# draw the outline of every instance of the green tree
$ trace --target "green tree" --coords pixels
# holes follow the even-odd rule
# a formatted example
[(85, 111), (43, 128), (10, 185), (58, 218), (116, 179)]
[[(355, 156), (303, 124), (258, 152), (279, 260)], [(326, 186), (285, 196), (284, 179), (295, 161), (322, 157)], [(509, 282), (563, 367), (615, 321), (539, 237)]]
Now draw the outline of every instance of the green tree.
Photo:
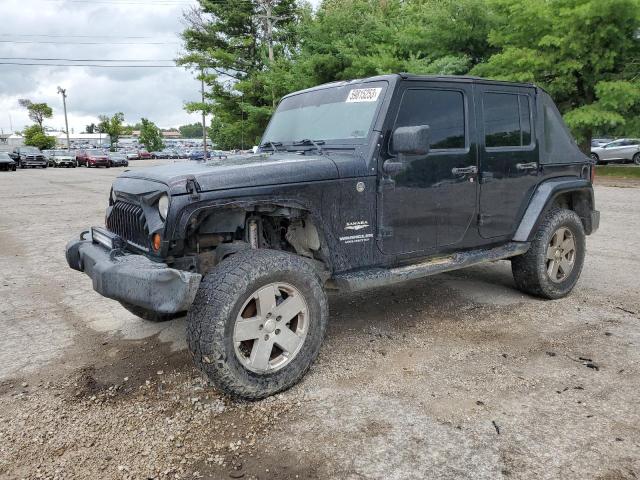
[(95, 123), (90, 123), (92, 124), (87, 125), (85, 129), (85, 133), (92, 134), (98, 132), (98, 128)]
[(201, 138), (203, 135), (202, 128), (202, 124), (199, 122), (195, 123), (181, 126), (177, 129), (181, 132), (180, 133), (183, 138)]
[(42, 132), (44, 132), (44, 127), (43, 123), (45, 119), (51, 118), (53, 114), (53, 110), (45, 103), (34, 103), (28, 99), (18, 99), (19, 105), (27, 109), (29, 118), (37, 124)]
[(592, 135), (624, 130), (628, 118), (635, 118), (640, 102), (640, 84), (637, 80), (637, 60), (640, 53), (640, 6), (638, 0), (530, 0), (526, 3), (519, 0), (488, 0), (496, 21), (489, 34), (489, 41), (498, 51), (485, 62), (475, 67), (472, 73), (493, 78), (538, 83), (550, 93), (563, 113), (566, 121), (579, 141), (583, 151), (589, 152)]
[(42, 150), (55, 148), (56, 143), (56, 138), (52, 136), (46, 135), (43, 131), (41, 125), (35, 124), (26, 128), (22, 133), (24, 140), (25, 145), (32, 146), (36, 147)]
[(121, 111), (112, 116), (104, 115), (99, 116), (100, 121), (98, 125), (99, 132), (109, 135), (110, 141), (110, 147), (112, 151), (117, 144), (120, 137), (125, 134), (126, 130), (124, 126), (124, 115)]
[(141, 119), (140, 135), (139, 140), (149, 152), (162, 150), (164, 147), (162, 132), (154, 123), (145, 118)]
[[(188, 112), (203, 112), (214, 116), (216, 127), (209, 130), (214, 142), (221, 148), (228, 149), (255, 144), (260, 137), (273, 110), (274, 103), (281, 94), (272, 83), (266, 82), (263, 73), (269, 70), (269, 44), (264, 19), (260, 17), (264, 12), (260, 2), (256, 0), (221, 2), (200, 0), (200, 8), (186, 15), (187, 29), (182, 33), (187, 54), (179, 60), (180, 64), (193, 69), (199, 78), (203, 79), (207, 86), (204, 102), (190, 102), (185, 107)], [(296, 46), (295, 28), (301, 11), (295, 0), (273, 0), (273, 15), (280, 18), (273, 32), (272, 41), (275, 59), (281, 59), (290, 55)]]

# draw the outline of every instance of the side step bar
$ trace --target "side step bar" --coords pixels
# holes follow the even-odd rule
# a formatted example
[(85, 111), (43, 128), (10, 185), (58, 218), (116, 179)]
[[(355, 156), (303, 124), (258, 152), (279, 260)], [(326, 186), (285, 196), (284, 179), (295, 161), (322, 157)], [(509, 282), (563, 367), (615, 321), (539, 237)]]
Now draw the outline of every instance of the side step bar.
[(337, 289), (347, 291), (357, 291), (389, 285), (475, 265), (508, 258), (525, 253), (529, 248), (529, 242), (511, 242), (502, 246), (490, 249), (479, 249), (456, 253), (448, 256), (435, 258), (424, 262), (407, 266), (388, 269), (376, 268), (339, 274), (333, 277), (332, 282)]

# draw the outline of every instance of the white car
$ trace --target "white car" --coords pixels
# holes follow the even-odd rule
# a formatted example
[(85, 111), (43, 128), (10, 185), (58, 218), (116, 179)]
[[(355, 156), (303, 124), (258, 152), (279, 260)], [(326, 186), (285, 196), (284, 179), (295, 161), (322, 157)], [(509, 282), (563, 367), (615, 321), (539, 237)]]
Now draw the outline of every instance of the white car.
[(598, 163), (620, 162), (624, 163), (629, 162), (633, 162), (638, 165), (640, 165), (640, 140), (636, 139), (619, 139), (599, 147), (591, 147), (591, 158), (595, 160)]

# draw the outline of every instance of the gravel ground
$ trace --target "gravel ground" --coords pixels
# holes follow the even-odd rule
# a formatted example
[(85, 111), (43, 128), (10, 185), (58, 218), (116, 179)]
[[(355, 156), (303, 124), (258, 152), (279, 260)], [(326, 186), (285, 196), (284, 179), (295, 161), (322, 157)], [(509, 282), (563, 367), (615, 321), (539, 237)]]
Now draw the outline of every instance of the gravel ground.
[(299, 385), (273, 398), (253, 403), (231, 402), (201, 380), (185, 351), (184, 318), (158, 325), (144, 322), (92, 291), (88, 278), (67, 268), (62, 251), (67, 241), (86, 226), (101, 223), (111, 181), (121, 169), (49, 169), (0, 174), (0, 384), (0, 478), (158, 478), (363, 479), (464, 478), (634, 479), (640, 476), (640, 255), (639, 182), (602, 179), (595, 192), (602, 219), (600, 232), (588, 239), (589, 250), (582, 278), (572, 296), (560, 301), (541, 301), (515, 291), (508, 262), (500, 262), (355, 295), (337, 295), (330, 298), (331, 323), (319, 360)]

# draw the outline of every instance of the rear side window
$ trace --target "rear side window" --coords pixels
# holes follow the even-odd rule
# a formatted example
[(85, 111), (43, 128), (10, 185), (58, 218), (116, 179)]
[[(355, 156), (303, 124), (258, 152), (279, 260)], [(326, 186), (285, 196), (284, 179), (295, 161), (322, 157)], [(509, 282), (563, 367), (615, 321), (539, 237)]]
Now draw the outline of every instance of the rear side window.
[(426, 125), (430, 126), (430, 149), (465, 149), (465, 117), (464, 98), (462, 92), (449, 90), (410, 89), (404, 93), (396, 122), (396, 127)]
[(485, 93), (483, 97), (485, 141), (485, 147), (521, 147), (530, 145), (532, 136), (531, 129), (531, 119), (529, 99), (527, 95), (500, 93)]

